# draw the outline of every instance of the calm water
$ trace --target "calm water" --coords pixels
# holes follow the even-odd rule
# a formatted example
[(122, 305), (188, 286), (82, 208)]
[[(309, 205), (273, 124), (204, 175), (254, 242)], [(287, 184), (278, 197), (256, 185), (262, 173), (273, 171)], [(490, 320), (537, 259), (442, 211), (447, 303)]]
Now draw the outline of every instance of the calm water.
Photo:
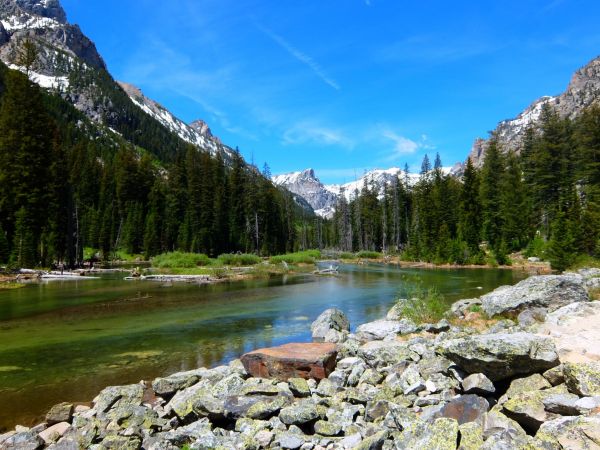
[(338, 277), (301, 276), (205, 286), (179, 285), (165, 287), (149, 282), (125, 282), (121, 275), (88, 281), (53, 282), (31, 285), (19, 290), (0, 291), (0, 424), (0, 430), (19, 424), (32, 424), (54, 404), (64, 401), (90, 401), (103, 387), (113, 384), (124, 384), (203, 366), (211, 366), (233, 359), (252, 349), (295, 341), (310, 341), (310, 324), (325, 308), (338, 307), (348, 315), (353, 326), (383, 317), (406, 287), (419, 276), (424, 286), (436, 286), (449, 301), (478, 296), (502, 284), (513, 284), (526, 276), (520, 272), (484, 269), (436, 270), (401, 269), (383, 266), (343, 266)]

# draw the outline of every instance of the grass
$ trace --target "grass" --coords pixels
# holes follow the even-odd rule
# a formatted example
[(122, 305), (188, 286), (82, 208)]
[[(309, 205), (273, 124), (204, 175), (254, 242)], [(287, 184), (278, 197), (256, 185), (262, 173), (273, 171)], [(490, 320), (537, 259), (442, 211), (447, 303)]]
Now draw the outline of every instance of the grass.
[(258, 264), (262, 262), (262, 259), (258, 256), (254, 254), (223, 254), (218, 256), (218, 261), (223, 265), (240, 267), (241, 266), (250, 266)]
[(354, 253), (346, 252), (342, 252), (339, 256), (340, 259), (347, 260), (353, 260), (357, 259), (357, 257)]
[(123, 250), (117, 250), (111, 255), (115, 260), (120, 261), (133, 262), (140, 261), (144, 261), (145, 259), (144, 255), (138, 254), (130, 254)]
[(361, 251), (356, 254), (357, 258), (372, 259), (381, 259), (383, 256), (383, 254), (379, 252), (371, 251)]
[(574, 264), (568, 269), (572, 270), (576, 270), (584, 268), (600, 268), (600, 259), (587, 255), (579, 255), (576, 259)]
[(151, 260), (153, 267), (162, 269), (167, 268), (175, 268), (179, 269), (184, 268), (193, 268), (207, 266), (211, 264), (211, 260), (207, 255), (195, 253), (171, 252), (172, 253), (167, 253), (156, 256)]
[(472, 305), (467, 309), (471, 312), (478, 313), (482, 312), (482, 306), (477, 304), (473, 304), (475, 305)]
[(401, 300), (401, 307), (402, 315), (412, 320), (416, 323), (435, 323), (443, 319), (448, 308), (448, 304), (444, 296), (434, 287), (424, 288), (420, 279), (413, 280), (407, 282), (408, 287), (405, 292), (406, 300)]
[(290, 264), (315, 264), (316, 260), (321, 258), (321, 252), (318, 250), (308, 250), (304, 251), (282, 255), (274, 256), (269, 259), (272, 264), (279, 264), (283, 262)]

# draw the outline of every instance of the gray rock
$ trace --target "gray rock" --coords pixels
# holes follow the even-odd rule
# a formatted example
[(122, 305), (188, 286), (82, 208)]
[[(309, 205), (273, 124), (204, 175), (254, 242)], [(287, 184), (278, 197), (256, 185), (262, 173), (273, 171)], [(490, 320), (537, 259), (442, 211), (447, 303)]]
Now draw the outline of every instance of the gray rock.
[(312, 323), (311, 327), (312, 337), (315, 342), (343, 342), (350, 330), (350, 324), (346, 315), (340, 310), (332, 308), (325, 311)]
[(157, 395), (169, 395), (173, 394), (177, 391), (187, 388), (198, 382), (201, 378), (207, 374), (208, 370), (204, 368), (189, 371), (176, 373), (163, 378), (157, 378), (152, 382), (152, 386)]
[(237, 374), (231, 374), (219, 381), (212, 387), (211, 391), (213, 396), (220, 399), (225, 399), (226, 397), (239, 394), (244, 386), (244, 379)]
[(323, 397), (331, 397), (337, 392), (338, 388), (332, 381), (326, 378), (320, 381), (316, 391), (317, 394)]
[(482, 425), (474, 422), (469, 422), (459, 425), (460, 442), (458, 450), (478, 450), (484, 445)]
[(467, 394), (478, 394), (487, 395), (495, 393), (496, 389), (490, 379), (483, 374), (478, 373), (470, 375), (463, 380), (461, 384), (464, 392)]
[(403, 312), (407, 299), (399, 299), (395, 305), (389, 310), (386, 316), (386, 319), (392, 321), (396, 321), (400, 320), (405, 317), (404, 316)]
[(327, 421), (320, 420), (315, 423), (314, 428), (315, 433), (324, 436), (338, 436), (342, 430), (342, 426), (338, 423)]
[(302, 378), (289, 378), (288, 381), (290, 391), (297, 397), (308, 397), (312, 394), (309, 386), (306, 380)]
[(342, 359), (337, 362), (337, 369), (342, 370), (350, 370), (355, 366), (359, 365), (364, 364), (364, 360), (358, 357), (347, 357)]
[(383, 430), (371, 436), (367, 437), (360, 442), (355, 448), (357, 450), (380, 450), (382, 447), (384, 442), (387, 438), (389, 436), (389, 432), (387, 430)]
[(136, 406), (141, 405), (143, 394), (143, 387), (139, 384), (132, 384), (134, 385), (118, 386), (113, 386), (103, 389), (97, 397), (93, 401), (95, 409), (97, 410), (99, 414), (105, 413), (112, 408), (124, 405), (129, 405)]
[(364, 371), (360, 377), (359, 382), (360, 384), (364, 383), (369, 384), (375, 386), (379, 384), (384, 378), (382, 374), (373, 369), (369, 368)]
[(514, 397), (519, 394), (546, 389), (552, 387), (550, 383), (544, 378), (539, 374), (534, 374), (528, 377), (515, 379), (511, 382), (506, 394), (508, 398)]
[(397, 336), (405, 327), (400, 321), (378, 320), (361, 325), (357, 328), (356, 335), (359, 340), (369, 342), (367, 341), (382, 340), (389, 336)]
[(556, 386), (565, 382), (563, 371), (563, 367), (564, 366), (560, 365), (546, 371), (542, 375), (552, 386)]
[(513, 434), (526, 435), (526, 433), (520, 425), (515, 421), (509, 418), (503, 414), (497, 411), (491, 411), (485, 415), (483, 423), (483, 428), (484, 440), (495, 434), (507, 431)]
[(426, 450), (455, 450), (458, 440), (458, 424), (455, 419), (441, 418), (431, 423), (420, 421), (415, 421), (398, 436), (394, 440), (395, 448), (405, 450), (419, 449)]
[(572, 322), (600, 313), (600, 302), (580, 302), (576, 303), (573, 303), (560, 308), (553, 312), (548, 314), (545, 321), (549, 324), (563, 326), (568, 325)]
[(502, 405), (502, 410), (504, 414), (516, 421), (526, 430), (532, 433), (536, 433), (541, 424), (555, 418), (554, 414), (546, 410), (544, 403), (544, 399), (556, 394), (562, 394), (567, 392), (563, 385), (540, 391), (530, 391), (519, 394), (509, 400)]
[(575, 405), (579, 399), (578, 395), (567, 393), (556, 394), (546, 397), (542, 400), (545, 410), (549, 412), (567, 416), (573, 416), (581, 414)]
[(74, 408), (73, 404), (69, 403), (59, 403), (61, 404), (54, 405), (46, 415), (46, 421), (49, 426), (59, 423), (64, 422), (70, 422), (72, 417)]
[(303, 400), (293, 405), (285, 408), (280, 411), (279, 417), (284, 424), (289, 425), (302, 425), (308, 422), (310, 422), (318, 418), (319, 416), (315, 403), (309, 400)]
[(584, 396), (600, 396), (600, 362), (572, 363), (567, 362), (563, 366), (563, 371), (569, 391)]
[(462, 318), (474, 307), (481, 307), (482, 301), (477, 298), (475, 299), (466, 299), (460, 300), (454, 303), (453, 304), (450, 309), (450, 314), (454, 316)]
[(409, 349), (406, 343), (396, 342), (372, 341), (361, 346), (358, 352), (358, 356), (365, 360), (371, 367), (391, 366), (404, 361), (416, 361), (420, 358), (418, 355)]
[(298, 449), (304, 444), (305, 440), (301, 435), (293, 433), (288, 432), (284, 432), (276, 436), (275, 441), (282, 449)]
[(596, 396), (592, 397), (584, 397), (576, 401), (575, 406), (578, 412), (583, 415), (587, 415), (593, 413), (600, 412), (600, 396)]
[(544, 321), (546, 317), (547, 313), (547, 308), (530, 308), (523, 311), (518, 315), (517, 320), (519, 324), (524, 327), (531, 326)]
[(437, 413), (433, 414), (432, 418), (448, 418), (456, 420), (459, 425), (470, 422), (475, 422), (483, 424), (485, 416), (490, 407), (489, 402), (485, 399), (476, 395), (464, 395), (451, 400), (441, 408)]
[(436, 334), (450, 330), (451, 326), (451, 325), (446, 319), (442, 319), (442, 320), (434, 324), (425, 324), (423, 328), (424, 330), (425, 331), (431, 333)]
[(544, 444), (544, 448), (557, 449), (598, 449), (600, 440), (600, 415), (592, 415), (594, 416), (566, 417), (562, 417), (543, 423), (535, 437)]
[(469, 373), (483, 373), (493, 381), (497, 381), (521, 374), (529, 374), (549, 369), (559, 364), (557, 351), (553, 341), (549, 338), (542, 337), (527, 333), (520, 333), (508, 334), (502, 334), (477, 335), (442, 342), (438, 349), (439, 353), (453, 361), (462, 369)]
[(180, 391), (178, 391), (166, 406), (166, 409), (174, 411), (180, 419), (185, 418), (193, 412), (193, 406), (196, 401), (197, 400), (208, 395), (212, 395), (210, 391), (210, 382), (206, 380), (202, 380), (194, 385)]
[(417, 365), (411, 365), (404, 371), (402, 373), (399, 378), (399, 385), (404, 395), (415, 394), (426, 389), (425, 382), (421, 376)]
[(30, 430), (16, 433), (7, 438), (2, 444), (2, 449), (7, 450), (36, 450), (44, 445), (43, 439), (39, 437), (35, 431)]
[(589, 302), (589, 296), (585, 288), (583, 277), (576, 275), (545, 275), (527, 278), (514, 286), (505, 286), (498, 288), (492, 292), (481, 297), (483, 310), (489, 316), (507, 313), (519, 312), (532, 307), (541, 307), (546, 308), (551, 312), (566, 305), (577, 302)]

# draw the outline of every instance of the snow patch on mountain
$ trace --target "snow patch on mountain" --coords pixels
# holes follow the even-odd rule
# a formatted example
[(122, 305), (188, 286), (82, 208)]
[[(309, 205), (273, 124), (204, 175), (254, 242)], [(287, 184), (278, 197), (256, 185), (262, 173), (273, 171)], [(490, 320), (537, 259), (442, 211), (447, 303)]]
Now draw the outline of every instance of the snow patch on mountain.
[(32, 16), (11, 16), (1, 20), (1, 22), (7, 32), (12, 32), (25, 29), (33, 30), (38, 29), (53, 29), (58, 28), (62, 25), (57, 21), (51, 18)]
[[(68, 77), (64, 76), (50, 76), (41, 74), (30, 70), (29, 73), (29, 79), (43, 88), (50, 89), (57, 91), (62, 91), (66, 90), (69, 86), (69, 81)], [(10, 64), (9, 67), (10, 69), (17, 70), (23, 73), (28, 73), (25, 67)]]

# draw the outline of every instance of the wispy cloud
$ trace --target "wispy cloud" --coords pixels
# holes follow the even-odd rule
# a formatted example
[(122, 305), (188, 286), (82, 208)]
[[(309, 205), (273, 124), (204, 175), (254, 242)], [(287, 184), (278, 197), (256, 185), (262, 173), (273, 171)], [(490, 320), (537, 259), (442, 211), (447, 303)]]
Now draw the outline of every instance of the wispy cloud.
[(257, 23), (256, 27), (262, 32), (290, 54), (293, 57), (308, 67), (318, 77), (325, 83), (334, 89), (339, 91), (341, 88), (339, 84), (332, 78), (327, 75), (324, 70), (313, 58), (294, 47), (294, 46), (281, 36), (275, 33), (269, 29)]
[(372, 139), (378, 142), (382, 150), (379, 154), (383, 156), (380, 161), (388, 163), (413, 155), (422, 150), (431, 150), (436, 148), (429, 142), (427, 135), (423, 134), (417, 139), (412, 139), (403, 135), (387, 125), (379, 125), (371, 132)]
[(332, 145), (339, 146), (350, 149), (355, 145), (354, 141), (341, 130), (313, 124), (309, 122), (301, 122), (296, 124), (284, 131), (282, 142), (285, 145), (294, 145), (310, 143), (314, 144), (332, 146)]

